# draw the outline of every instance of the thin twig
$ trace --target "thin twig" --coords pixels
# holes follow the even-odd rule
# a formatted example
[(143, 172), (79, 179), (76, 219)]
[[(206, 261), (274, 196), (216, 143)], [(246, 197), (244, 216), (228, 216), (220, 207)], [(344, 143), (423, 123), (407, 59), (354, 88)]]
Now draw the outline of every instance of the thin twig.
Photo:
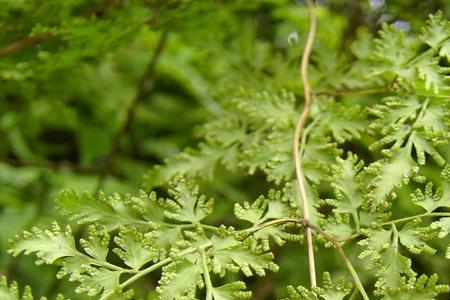
[(320, 119), (320, 117), (316, 117), (303, 131), (302, 137), (301, 138), (301, 142), (299, 150), (299, 157), (303, 157), (306, 147), (307, 138), (309, 134), (309, 133), (312, 129), (318, 122)]
[(149, 93), (152, 88), (152, 86), (154, 79), (156, 66), (157, 62), (161, 55), (166, 44), (168, 33), (165, 31), (162, 32), (157, 44), (154, 52), (138, 85), (136, 93), (128, 108), (124, 121), (113, 138), (111, 146), (106, 156), (104, 164), (106, 172), (103, 173), (99, 178), (97, 191), (100, 190), (106, 177), (109, 173), (109, 171), (112, 167), (117, 154), (121, 147), (122, 138), (125, 136), (129, 129), (135, 114), (136, 109), (138, 105)]
[[(391, 226), (394, 224), (402, 223), (410, 221), (417, 219), (428, 217), (450, 217), (450, 212), (434, 212), (429, 213), (425, 213), (417, 215), (402, 218), (389, 221), (379, 224), (373, 225), (376, 227)], [(352, 240), (361, 236), (365, 234), (359, 230), (358, 232), (357, 232), (353, 234), (352, 235), (338, 238), (336, 238), (338, 242), (348, 241)]]
[[(293, 147), (293, 151), (295, 166), (297, 180), (301, 198), (301, 205), (303, 209), (303, 216), (306, 220), (310, 220), (309, 203), (308, 201), (302, 168), (302, 160), (299, 154), (299, 143), (305, 123), (310, 111), (312, 102), (311, 91), (308, 79), (308, 64), (314, 40), (317, 24), (316, 18), (314, 14), (314, 7), (313, 0), (307, 0), (308, 12), (310, 21), (310, 25), (306, 44), (303, 52), (301, 64), (301, 80), (302, 78), (304, 97), (305, 101), (303, 110), (300, 117), (297, 122), (295, 130)], [(309, 268), (311, 287), (316, 287), (316, 275), (314, 254), (312, 232), (308, 226), (306, 229), (306, 234), (308, 254)]]
[(430, 213), (425, 213), (418, 215), (397, 219), (380, 224), (380, 226), (385, 226), (400, 223), (411, 221), (419, 218), (430, 217), (450, 217), (450, 212), (438, 212), (432, 213), (434, 212)]
[(48, 39), (55, 36), (52, 34), (40, 34), (42, 35), (37, 35), (21, 39), (14, 42), (1, 49), (0, 50), (0, 56), (4, 56), (21, 49), (29, 46), (40, 41)]

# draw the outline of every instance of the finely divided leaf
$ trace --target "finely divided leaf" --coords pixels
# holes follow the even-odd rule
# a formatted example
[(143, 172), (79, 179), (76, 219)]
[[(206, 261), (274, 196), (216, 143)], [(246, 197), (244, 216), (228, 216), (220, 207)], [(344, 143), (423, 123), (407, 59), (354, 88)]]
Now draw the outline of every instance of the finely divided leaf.
[(359, 208), (363, 205), (362, 183), (358, 176), (364, 165), (364, 161), (358, 161), (358, 157), (350, 152), (349, 151), (345, 160), (338, 157), (337, 162), (332, 168), (331, 185), (336, 196), (335, 200), (331, 201), (331, 204), (335, 206), (335, 211), (338, 213), (350, 214), (354, 220), (357, 227), (359, 227)]
[(450, 37), (449, 31), (450, 33), (450, 23), (444, 19), (443, 13), (440, 11), (435, 14), (429, 16), (429, 20), (427, 22), (427, 26), (423, 28), (421, 38), (421, 40), (431, 47), (436, 48), (440, 46), (442, 42)]
[(450, 207), (450, 181), (448, 177), (448, 172), (450, 168), (448, 164), (441, 173), (442, 185), (433, 192), (433, 183), (431, 182), (427, 183), (424, 190), (418, 189), (410, 195), (412, 201), (416, 204), (420, 206), (428, 212), (432, 212), (441, 207)]
[(368, 197), (369, 205), (373, 210), (379, 207), (386, 207), (389, 194), (396, 188), (408, 183), (413, 173), (417, 172), (417, 168), (410, 155), (410, 148), (406, 147), (396, 152), (392, 157), (385, 161), (380, 161), (372, 164), (369, 168), (373, 167), (378, 168), (377, 176), (375, 177), (370, 185), (373, 189)]
[(267, 197), (261, 196), (256, 199), (251, 205), (247, 202), (242, 205), (238, 203), (234, 204), (234, 213), (237, 218), (251, 222), (254, 225), (260, 224), (268, 220), (275, 219), (279, 219), (285, 217), (293, 216), (295, 213), (294, 206), (291, 199), (287, 199), (280, 191), (270, 190)]
[(157, 290), (160, 300), (171, 300), (182, 299), (191, 300), (197, 299), (195, 296), (197, 286), (202, 280), (201, 276), (202, 272), (202, 269), (197, 259), (188, 259), (182, 258), (164, 267), (163, 268), (163, 273), (159, 281), (159, 285), (156, 290)]
[(212, 291), (213, 299), (216, 300), (236, 300), (251, 299), (252, 294), (250, 291), (246, 291), (246, 287), (245, 283), (241, 281), (236, 281), (238, 282), (234, 282), (227, 284), (223, 285), (219, 287), (214, 287)]
[(96, 224), (94, 224), (89, 227), (87, 240), (80, 240), (80, 243), (86, 253), (81, 252), (76, 248), (73, 236), (69, 227), (63, 232), (55, 222), (51, 231), (48, 230), (44, 231), (35, 228), (30, 232), (24, 232), (23, 237), (17, 236), (11, 243), (9, 252), (14, 255), (18, 255), (23, 252), (26, 254), (36, 251), (37, 263), (54, 264), (61, 266), (57, 274), (58, 279), (68, 275), (70, 281), (75, 281), (79, 283), (76, 289), (77, 293), (85, 293), (91, 296), (95, 296), (101, 293), (106, 294), (119, 287), (120, 281), (120, 276), (128, 270), (110, 263), (106, 260), (109, 243), (109, 237), (104, 226)]
[(399, 239), (401, 244), (405, 246), (409, 251), (415, 254), (419, 254), (423, 252), (427, 254), (434, 254), (436, 250), (430, 247), (425, 241), (432, 239), (434, 235), (427, 227), (423, 228), (419, 227), (420, 219), (416, 221), (410, 222), (403, 226), (403, 227), (398, 233)]
[[(441, 238), (447, 238), (448, 240), (448, 236), (450, 233), (450, 217), (444, 217), (446, 218), (442, 218), (437, 221), (433, 222), (430, 227), (433, 229), (438, 229), (439, 231), (438, 237)], [(450, 241), (449, 244), (446, 250), (445, 257), (450, 260)]]
[(119, 235), (114, 238), (114, 243), (120, 247), (113, 250), (123, 261), (127, 265), (135, 270), (139, 270), (146, 263), (157, 260), (159, 256), (158, 245), (154, 236), (150, 233), (141, 233), (137, 228), (131, 227), (121, 227), (119, 230)]
[(77, 222), (81, 224), (95, 222), (99, 222), (105, 225), (110, 231), (124, 225), (142, 225), (143, 220), (138, 217), (132, 207), (131, 197), (122, 198), (117, 194), (111, 197), (107, 197), (102, 193), (100, 193), (98, 199), (86, 192), (81, 194), (73, 190), (65, 190), (60, 192), (56, 200), (56, 206), (58, 211), (65, 215), (68, 215), (71, 220), (77, 220)]
[(31, 232), (27, 231), (22, 232), (24, 237), (16, 236), (15, 239), (10, 241), (10, 248), (8, 252), (16, 257), (23, 252), (27, 255), (31, 253), (35, 252), (37, 256), (37, 264), (52, 264), (57, 260), (62, 258), (78, 256), (78, 251), (76, 250), (75, 243), (70, 227), (68, 227), (63, 232), (56, 222), (52, 224), (52, 229), (43, 231), (35, 227), (31, 229)]
[(231, 236), (220, 237), (215, 235), (211, 240), (213, 245), (211, 249), (213, 272), (217, 273), (224, 277), (226, 271), (236, 272), (240, 270), (247, 276), (252, 276), (254, 271), (259, 276), (265, 276), (265, 269), (276, 272), (278, 270), (278, 266), (273, 261), (274, 257), (272, 253), (264, 251), (258, 247), (257, 243), (253, 238), (248, 238), (243, 241), (240, 241)]
[(194, 181), (189, 181), (180, 176), (175, 179), (173, 183), (173, 188), (169, 190), (169, 192), (171, 199), (167, 200), (168, 204), (167, 207), (172, 209), (170, 211), (166, 211), (165, 214), (168, 219), (196, 224), (211, 213), (213, 209), (213, 199), (208, 199), (203, 195), (199, 195), (199, 187), (192, 182)]

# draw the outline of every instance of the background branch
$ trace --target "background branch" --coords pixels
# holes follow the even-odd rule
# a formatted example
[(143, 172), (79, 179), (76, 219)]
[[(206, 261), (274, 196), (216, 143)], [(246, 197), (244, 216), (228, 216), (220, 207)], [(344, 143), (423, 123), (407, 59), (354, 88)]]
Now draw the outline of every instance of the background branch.
[(117, 155), (121, 147), (121, 142), (123, 138), (129, 130), (137, 107), (141, 100), (147, 96), (152, 89), (157, 61), (160, 57), (166, 44), (168, 34), (165, 30), (161, 35), (158, 41), (154, 52), (138, 84), (137, 91), (127, 110), (125, 119), (113, 138), (111, 146), (106, 156), (104, 164), (104, 172), (100, 175), (97, 190), (100, 190), (107, 175), (109, 175)]
[(45, 34), (37, 35), (21, 39), (14, 42), (1, 49), (0, 50), (0, 56), (4, 56), (16, 51), (34, 44), (40, 41), (50, 39), (48, 38), (54, 37), (54, 35), (49, 33)]

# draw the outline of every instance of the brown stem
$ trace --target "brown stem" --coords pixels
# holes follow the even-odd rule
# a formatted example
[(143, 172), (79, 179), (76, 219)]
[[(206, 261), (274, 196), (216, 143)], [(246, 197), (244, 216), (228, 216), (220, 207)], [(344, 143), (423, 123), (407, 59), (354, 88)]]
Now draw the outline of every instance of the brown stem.
[(259, 224), (253, 227), (246, 230), (245, 231), (250, 234), (267, 227), (272, 226), (280, 225), (288, 223), (294, 223), (300, 226), (305, 228), (305, 232), (308, 229), (315, 231), (318, 234), (322, 235), (327, 241), (331, 242), (336, 249), (343, 260), (353, 279), (357, 288), (365, 300), (369, 299), (365, 290), (360, 280), (356, 271), (340, 245), (340, 242), (337, 238), (323, 230), (319, 227), (310, 223), (309, 221), (304, 218), (297, 219), (295, 218), (286, 218), (282, 219), (276, 219)]
[(346, 255), (341, 246), (339, 242), (336, 238), (320, 228), (320, 227), (315, 226), (306, 221), (307, 225), (306, 223), (307, 228), (311, 228), (330, 242), (331, 242), (336, 249), (343, 260), (349, 271), (352, 276), (356, 286), (360, 292), (364, 300), (369, 300), (369, 298), (361, 282), (357, 273), (348, 257)]
[(49, 34), (45, 34), (37, 35), (21, 39), (14, 42), (1, 49), (0, 50), (0, 56), (4, 56), (21, 49), (29, 46), (40, 41), (48, 39), (54, 36), (53, 34), (47, 33)]
[[(294, 136), (293, 151), (296, 174), (301, 200), (301, 204), (303, 211), (303, 216), (306, 221), (310, 220), (309, 203), (306, 191), (304, 175), (302, 169), (302, 160), (299, 154), (299, 144), (302, 133), (311, 108), (312, 101), (311, 90), (308, 79), (308, 64), (314, 40), (317, 24), (316, 18), (314, 14), (314, 7), (313, 0), (307, 0), (308, 12), (310, 21), (310, 25), (306, 44), (303, 52), (301, 64), (301, 76), (305, 101), (303, 110), (297, 122)], [(312, 233), (311, 229), (307, 226), (306, 231), (307, 247), (308, 251), (309, 271), (311, 287), (316, 287), (316, 275), (314, 254)]]

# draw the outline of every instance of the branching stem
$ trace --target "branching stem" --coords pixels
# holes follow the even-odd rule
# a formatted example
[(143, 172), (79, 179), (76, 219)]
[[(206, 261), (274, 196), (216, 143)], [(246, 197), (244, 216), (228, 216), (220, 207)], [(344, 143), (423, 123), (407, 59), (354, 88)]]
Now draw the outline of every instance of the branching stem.
[[(305, 181), (302, 169), (302, 160), (299, 151), (299, 144), (305, 124), (310, 112), (312, 101), (311, 90), (308, 79), (308, 64), (314, 40), (317, 24), (316, 18), (314, 12), (314, 7), (313, 0), (307, 0), (308, 12), (310, 21), (310, 25), (308, 35), (302, 57), (301, 64), (301, 78), (303, 86), (304, 98), (304, 105), (303, 110), (296, 124), (293, 145), (293, 153), (297, 180), (301, 199), (301, 206), (303, 210), (303, 216), (306, 220), (310, 220), (309, 203), (306, 191)], [(310, 281), (311, 283), (311, 287), (316, 287), (316, 275), (314, 254), (312, 232), (310, 228), (306, 226), (306, 235), (308, 255)]]
[[(170, 263), (174, 260), (174, 257), (169, 257), (156, 263), (142, 270), (119, 285), (119, 289), (121, 290), (134, 282), (144, 276)], [(182, 257), (189, 254), (203, 250), (213, 245), (210, 241), (199, 246), (193, 247), (188, 248), (184, 250), (177, 254), (177, 257)], [(110, 299), (110, 297), (114, 295), (115, 291), (114, 290), (106, 294), (101, 297), (100, 300), (105, 300)]]
[(347, 257), (340, 244), (339, 240), (319, 227), (311, 224), (308, 220), (304, 219), (286, 218), (284, 219), (278, 219), (266, 222), (258, 225), (249, 229), (250, 233), (254, 232), (266, 227), (280, 224), (289, 223), (294, 223), (298, 224), (306, 229), (310, 229), (323, 236), (327, 241), (331, 242), (336, 249), (343, 260), (352, 277), (357, 288), (361, 294), (364, 300), (370, 300), (361, 282), (357, 273), (348, 257)]
[[(389, 221), (379, 224), (376, 225), (376, 227), (391, 226), (394, 224), (402, 223), (414, 220), (419, 218), (432, 217), (450, 217), (450, 212), (434, 212), (429, 213), (425, 213), (408, 217), (406, 217)], [(359, 231), (352, 235), (344, 237), (338, 238), (337, 237), (337, 241), (341, 242), (345, 241), (349, 241), (364, 235), (361, 231)]]
[(310, 227), (315, 231), (321, 235), (330, 242), (331, 242), (336, 249), (343, 260), (353, 279), (355, 284), (362, 296), (364, 300), (369, 300), (369, 298), (365, 290), (363, 285), (360, 280), (358, 275), (351, 262), (343, 250), (338, 240), (333, 236), (329, 234), (320, 228), (318, 227), (313, 226), (310, 224), (307, 226)]
[(319, 117), (316, 117), (304, 130), (302, 135), (301, 142), (299, 150), (299, 157), (303, 157), (305, 150), (306, 147), (305, 147), (307, 140), (308, 135), (311, 130), (317, 123), (320, 119)]
[(289, 218), (286, 218), (282, 219), (277, 219), (265, 222), (252, 227), (244, 231), (250, 234), (260, 230), (264, 228), (276, 225), (288, 223), (293, 223), (302, 224), (300, 225), (306, 226), (303, 219)]
[(402, 218), (386, 222), (385, 222), (379, 225), (381, 226), (384, 226), (401, 223), (411, 221), (418, 218), (429, 217), (450, 217), (450, 212), (438, 212), (434, 213), (426, 213), (418, 215)]
[[(340, 240), (323, 230), (319, 227), (312, 224), (305, 219), (289, 218), (285, 218), (281, 219), (275, 219), (257, 225), (242, 231), (251, 234), (266, 227), (280, 225), (288, 223), (294, 223), (306, 229), (309, 229), (323, 236), (328, 241), (332, 243), (339, 253), (351, 275), (357, 288), (365, 300), (369, 299), (360, 280), (356, 271), (340, 245)], [(191, 247), (181, 251), (175, 256), (169, 257), (154, 264), (144, 269), (139, 271), (127, 280), (119, 285), (119, 290), (122, 290), (129, 285), (146, 275), (172, 262), (176, 258), (185, 256), (192, 253), (198, 252), (201, 256), (203, 273), (206, 289), (206, 300), (212, 300), (212, 292), (213, 288), (207, 265), (207, 260), (205, 250), (213, 245), (211, 241), (198, 246)], [(111, 291), (100, 298), (100, 300), (107, 300), (114, 295), (115, 291)], [(122, 268), (121, 271), (125, 271)]]

